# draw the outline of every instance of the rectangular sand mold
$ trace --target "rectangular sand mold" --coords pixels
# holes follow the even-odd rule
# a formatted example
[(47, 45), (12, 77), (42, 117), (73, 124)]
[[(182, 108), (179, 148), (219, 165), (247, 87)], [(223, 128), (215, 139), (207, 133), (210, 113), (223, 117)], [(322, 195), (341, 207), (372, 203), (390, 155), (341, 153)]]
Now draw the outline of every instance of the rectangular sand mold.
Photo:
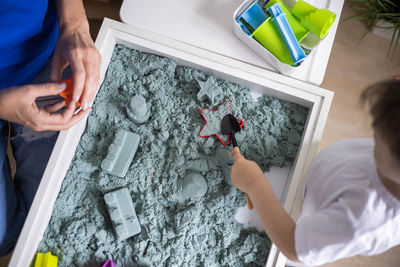
[(138, 147), (140, 140), (140, 136), (135, 133), (130, 132), (119, 128), (115, 134), (115, 138), (112, 144), (110, 146), (106, 158), (102, 160), (101, 166), (102, 170), (107, 173), (113, 175), (120, 177), (125, 177), (128, 169), (132, 161)]
[[(101, 74), (101, 82), (103, 82), (115, 45), (119, 44), (148, 53), (173, 59), (177, 64), (194, 68), (204, 72), (208, 75), (213, 74), (216, 78), (239, 84), (248, 88), (255, 98), (265, 94), (298, 104), (308, 108), (309, 112), (305, 126), (298, 154), (291, 168), (272, 168), (266, 175), (282, 204), (292, 217), (296, 220), (299, 214), (302, 202), (302, 185), (306, 174), (317, 151), (331, 104), (333, 93), (315, 86), (218, 54), (141, 29), (111, 20), (105, 19), (97, 38), (96, 45), (102, 57)], [(37, 250), (38, 245), (50, 220), (53, 206), (86, 124), (86, 120), (83, 120), (67, 131), (62, 131), (59, 136), (19, 239), (9, 266), (29, 266)], [(273, 243), (265, 266), (285, 266), (286, 259)]]
[(114, 229), (118, 239), (123, 240), (135, 235), (141, 232), (141, 227), (139, 223), (131, 197), (128, 188), (123, 188), (106, 194), (105, 193), (104, 197)]

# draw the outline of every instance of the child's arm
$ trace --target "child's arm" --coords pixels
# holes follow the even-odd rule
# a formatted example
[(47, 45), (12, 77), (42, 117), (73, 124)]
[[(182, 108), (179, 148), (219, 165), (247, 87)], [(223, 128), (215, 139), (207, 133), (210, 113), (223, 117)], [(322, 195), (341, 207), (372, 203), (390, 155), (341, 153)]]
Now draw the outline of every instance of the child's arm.
[(239, 152), (233, 151), (232, 154), (235, 160), (235, 163), (232, 167), (231, 178), (234, 185), (239, 189), (248, 194), (260, 218), (265, 230), (270, 238), (276, 245), (281, 252), (289, 259), (293, 261), (299, 261), (295, 249), (295, 229), (296, 225), (294, 221), (284, 209), (275, 195), (268, 181), (259, 167), (255, 162), (245, 159)]

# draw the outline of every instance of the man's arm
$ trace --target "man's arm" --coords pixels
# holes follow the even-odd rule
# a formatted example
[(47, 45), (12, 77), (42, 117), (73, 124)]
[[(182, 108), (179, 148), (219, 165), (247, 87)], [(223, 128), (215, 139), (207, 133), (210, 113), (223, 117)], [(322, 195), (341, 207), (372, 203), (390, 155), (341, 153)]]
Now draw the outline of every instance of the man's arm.
[(88, 109), (94, 97), (99, 80), (100, 71), (101, 57), (94, 44), (89, 31), (89, 26), (83, 5), (82, 0), (56, 0), (56, 4), (59, 21), (59, 39), (54, 52), (50, 80), (57, 83), (60, 80), (62, 72), (69, 64), (74, 75), (73, 98), (76, 101), (80, 100), (84, 110)]
[[(53, 56), (52, 69), (50, 80), (54, 83), (31, 85), (26, 85), (8, 88), (0, 90), (0, 118), (9, 121), (18, 123), (37, 131), (46, 130), (63, 130), (67, 129), (84, 117), (90, 110), (90, 103), (94, 97), (96, 88), (99, 80), (99, 70), (101, 59), (100, 55), (94, 45), (89, 33), (89, 27), (81, 0), (56, 0), (59, 18), (60, 32), (60, 36)], [(65, 105), (65, 100), (45, 108), (38, 108), (35, 101), (37, 97), (43, 96), (56, 95), (65, 89), (65, 84), (58, 84), (62, 71), (70, 64), (75, 77), (74, 80), (73, 97), (83, 103), (84, 111), (75, 115), (75, 101), (71, 101), (62, 113), (55, 113)]]
[(232, 153), (235, 160), (235, 164), (232, 167), (231, 179), (233, 184), (239, 189), (248, 194), (270, 239), (274, 242), (280, 251), (289, 259), (293, 261), (299, 262), (295, 248), (295, 231), (296, 225), (293, 220), (281, 205), (273, 191), (272, 188), (259, 167), (255, 162), (247, 160), (237, 151), (233, 151)]

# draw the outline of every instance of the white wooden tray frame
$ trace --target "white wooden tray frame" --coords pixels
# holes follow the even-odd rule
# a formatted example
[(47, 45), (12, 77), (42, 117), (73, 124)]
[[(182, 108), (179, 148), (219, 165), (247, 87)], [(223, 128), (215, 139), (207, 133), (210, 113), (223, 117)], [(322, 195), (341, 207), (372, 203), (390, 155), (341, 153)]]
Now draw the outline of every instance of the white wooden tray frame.
[[(95, 44), (102, 55), (101, 76), (101, 84), (104, 79), (115, 45), (122, 44), (135, 49), (172, 58), (179, 64), (190, 66), (229, 81), (239, 83), (250, 88), (253, 93), (266, 94), (306, 106), (310, 109), (301, 144), (300, 150), (288, 176), (281, 179), (286, 183), (284, 193), (281, 197), (284, 208), (296, 219), (300, 211), (302, 200), (302, 184), (306, 173), (317, 151), (331, 104), (333, 93), (315, 86), (218, 54), (141, 29), (105, 18)], [(59, 136), (19, 239), (10, 262), (10, 266), (29, 266), (36, 252), (52, 214), (52, 209), (69, 166), (86, 124), (86, 119), (66, 131), (61, 132)], [(273, 244), (265, 266), (284, 266), (286, 259)]]

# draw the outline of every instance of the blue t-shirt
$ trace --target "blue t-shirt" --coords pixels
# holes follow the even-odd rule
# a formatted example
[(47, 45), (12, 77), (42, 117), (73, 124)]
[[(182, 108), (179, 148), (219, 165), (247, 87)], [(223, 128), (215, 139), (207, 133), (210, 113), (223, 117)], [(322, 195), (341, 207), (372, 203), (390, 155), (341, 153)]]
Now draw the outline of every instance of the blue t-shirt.
[(54, 2), (53, 0), (0, 0), (0, 89), (12, 86), (27, 84), (38, 74), (53, 53), (58, 37), (58, 30), (57, 15)]

